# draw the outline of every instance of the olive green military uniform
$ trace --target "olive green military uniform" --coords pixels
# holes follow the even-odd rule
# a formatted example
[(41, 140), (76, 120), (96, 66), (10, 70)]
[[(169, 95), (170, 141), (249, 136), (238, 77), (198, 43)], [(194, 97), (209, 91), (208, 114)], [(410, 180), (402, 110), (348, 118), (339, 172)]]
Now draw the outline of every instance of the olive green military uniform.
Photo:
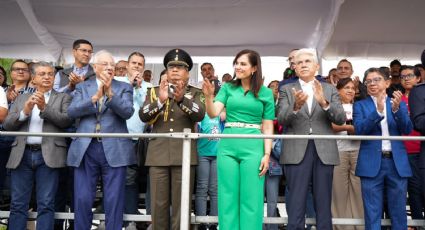
[[(152, 218), (154, 230), (163, 229), (169, 229), (170, 224), (169, 211), (171, 194), (172, 214), (171, 229), (180, 229), (180, 223), (181, 176), (182, 152), (183, 140), (171, 138), (152, 138), (149, 143), (145, 165), (149, 167), (150, 178), (151, 200)], [(153, 124), (153, 133), (162, 133), (183, 132), (183, 128), (191, 128), (193, 133), (196, 122), (201, 121), (205, 114), (204, 104), (200, 101), (203, 98), (202, 91), (198, 88), (188, 85), (182, 102), (178, 103), (169, 98), (161, 107), (158, 103), (159, 87), (149, 88), (147, 94), (147, 98), (142, 108), (139, 112), (140, 120)], [(196, 141), (191, 141), (191, 165), (197, 165)], [(191, 166), (191, 187), (193, 187), (194, 170)]]

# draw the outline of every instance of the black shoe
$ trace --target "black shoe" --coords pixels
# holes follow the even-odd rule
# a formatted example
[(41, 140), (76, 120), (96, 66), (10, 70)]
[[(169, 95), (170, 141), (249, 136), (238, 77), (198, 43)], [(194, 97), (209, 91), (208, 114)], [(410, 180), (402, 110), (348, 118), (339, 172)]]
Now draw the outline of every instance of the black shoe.
[(208, 229), (211, 230), (217, 230), (217, 225), (215, 224), (211, 224), (213, 225), (210, 225)]

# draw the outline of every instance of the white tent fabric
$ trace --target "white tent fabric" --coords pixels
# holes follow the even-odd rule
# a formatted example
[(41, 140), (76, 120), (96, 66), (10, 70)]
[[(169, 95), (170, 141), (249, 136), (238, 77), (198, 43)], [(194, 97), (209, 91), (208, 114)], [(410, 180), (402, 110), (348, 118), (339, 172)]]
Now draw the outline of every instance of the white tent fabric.
[(177, 47), (185, 49), (193, 56), (232, 56), (241, 49), (248, 48), (256, 50), (263, 56), (286, 56), (290, 49), (304, 47), (317, 48), (318, 52), (328, 59), (344, 57), (417, 59), (425, 45), (425, 31), (420, 29), (424, 16), (425, 1), (421, 0), (271, 0), (264, 1), (252, 0), (81, 0), (0, 0), (0, 57), (28, 58), (52, 61), (62, 60), (72, 63), (71, 50), (72, 41), (81, 37), (90, 40), (96, 50), (107, 49), (117, 56), (126, 56), (134, 50), (142, 51), (145, 55), (160, 57), (169, 49)]

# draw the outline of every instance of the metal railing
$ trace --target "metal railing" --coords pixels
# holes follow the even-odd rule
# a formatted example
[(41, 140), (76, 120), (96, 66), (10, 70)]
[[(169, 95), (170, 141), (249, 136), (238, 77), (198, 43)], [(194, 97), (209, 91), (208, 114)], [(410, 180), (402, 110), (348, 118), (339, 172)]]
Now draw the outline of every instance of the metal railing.
[[(109, 137), (136, 138), (170, 138), (183, 139), (182, 177), (181, 206), (181, 218), (180, 229), (189, 229), (189, 224), (212, 223), (218, 223), (218, 217), (214, 216), (190, 216), (189, 204), (190, 200), (190, 144), (192, 139), (207, 138), (235, 138), (258, 139), (329, 139), (352, 140), (416, 140), (425, 141), (425, 137), (419, 136), (384, 136), (346, 135), (279, 135), (247, 134), (213, 134), (191, 133), (191, 129), (186, 128), (184, 132), (170, 133), (141, 133), (137, 134), (121, 133), (40, 133), (18, 132), (0, 131), (0, 136), (38, 136), (47, 137), (51, 136), (62, 137), (99, 137), (104, 138)], [(332, 218), (333, 225), (364, 225), (364, 219), (336, 218)], [(151, 221), (150, 215), (136, 215), (124, 214), (124, 221)], [(287, 217), (264, 217), (264, 224), (284, 224), (288, 223)], [(74, 213), (58, 213), (54, 214), (56, 219), (74, 219)], [(408, 220), (408, 226), (425, 226), (425, 220)], [(105, 220), (105, 214), (94, 214), (92, 219)], [(315, 226), (316, 222), (314, 218), (306, 218), (306, 224), (311, 224)], [(390, 226), (392, 222), (388, 219), (383, 219), (381, 222), (383, 226)], [(0, 218), (9, 217), (9, 211), (0, 211)], [(29, 212), (29, 218), (36, 218), (37, 212)]]

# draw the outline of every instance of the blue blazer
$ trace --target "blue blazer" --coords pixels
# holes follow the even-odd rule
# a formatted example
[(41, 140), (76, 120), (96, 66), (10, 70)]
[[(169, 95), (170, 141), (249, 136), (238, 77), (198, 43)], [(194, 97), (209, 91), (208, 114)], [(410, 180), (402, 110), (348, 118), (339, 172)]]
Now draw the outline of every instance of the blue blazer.
[[(383, 118), (378, 113), (376, 107), (372, 98), (369, 96), (365, 99), (359, 101), (354, 104), (353, 115), (353, 119), (356, 135), (362, 135), (381, 136), (382, 132), (380, 123)], [(382, 152), (382, 140), (362, 140), (359, 153), (356, 170), (356, 175), (362, 177), (375, 177), (379, 172), (381, 166)], [(391, 136), (401, 136), (401, 134), (409, 134), (413, 127), (409, 117), (407, 107), (405, 103), (401, 102), (399, 110), (395, 113), (392, 112), (390, 98), (387, 96), (386, 105), (386, 113), (389, 132)], [(412, 175), (406, 150), (402, 141), (392, 140), (391, 143), (393, 158), (398, 174), (402, 177), (408, 177)]]
[[(112, 80), (112, 86), (113, 97), (105, 102), (100, 113), (100, 117), (101, 133), (128, 133), (126, 122), (132, 115), (134, 111), (133, 104), (133, 90), (130, 84)], [(96, 92), (98, 88), (95, 77), (84, 82), (77, 84), (74, 97), (68, 109), (68, 116), (74, 119), (80, 119), (77, 128), (77, 133), (95, 133), (95, 128), (97, 120), (96, 114), (99, 114), (98, 108), (91, 102), (91, 98)], [(127, 138), (103, 138), (102, 142), (104, 153), (108, 163), (112, 167), (117, 167), (130, 165), (136, 163), (136, 157), (134, 148), (131, 139)], [(93, 138), (79, 137), (73, 140), (68, 151), (67, 164), (78, 168), (90, 143)]]

